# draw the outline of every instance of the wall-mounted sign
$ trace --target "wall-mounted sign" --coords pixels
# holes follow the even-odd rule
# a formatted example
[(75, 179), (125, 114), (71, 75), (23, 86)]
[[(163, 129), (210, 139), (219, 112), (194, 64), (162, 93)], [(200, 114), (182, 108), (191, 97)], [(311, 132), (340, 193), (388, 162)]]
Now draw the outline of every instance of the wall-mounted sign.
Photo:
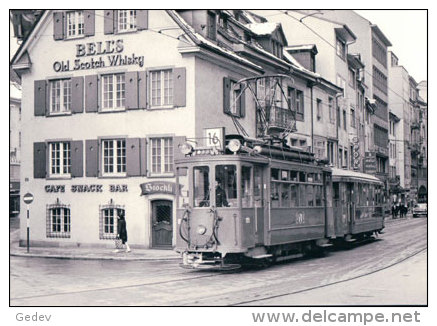
[(375, 174), (376, 172), (376, 153), (374, 152), (366, 152), (365, 154), (364, 163), (364, 167), (365, 173), (371, 174)]
[(172, 182), (158, 181), (154, 182), (151, 182), (140, 184), (141, 190), (141, 195), (147, 195), (159, 193), (164, 194), (176, 194), (176, 183)]
[[(102, 193), (103, 191), (103, 185), (95, 184), (89, 185), (71, 185), (70, 190), (73, 193), (93, 193), (91, 192)], [(45, 185), (44, 188), (46, 193), (65, 193), (66, 189), (66, 185)], [(128, 185), (124, 184), (118, 185), (120, 184), (110, 184), (108, 188), (109, 192), (128, 192)]]
[[(110, 40), (103, 42), (98, 42), (82, 43), (76, 44), (76, 59), (71, 60), (67, 59), (53, 62), (53, 68), (55, 72), (60, 72), (84, 70), (101, 68), (131, 65), (136, 65), (140, 67), (144, 67), (144, 56), (138, 56), (133, 53), (130, 55), (124, 55), (120, 54), (124, 51), (124, 46), (122, 38), (117, 40)], [(92, 57), (89, 60), (88, 57)]]
[(357, 137), (353, 137), (352, 140), (352, 146), (353, 150), (352, 157), (353, 155), (352, 161), (352, 165), (354, 170), (359, 170), (360, 168), (360, 153), (359, 138)]

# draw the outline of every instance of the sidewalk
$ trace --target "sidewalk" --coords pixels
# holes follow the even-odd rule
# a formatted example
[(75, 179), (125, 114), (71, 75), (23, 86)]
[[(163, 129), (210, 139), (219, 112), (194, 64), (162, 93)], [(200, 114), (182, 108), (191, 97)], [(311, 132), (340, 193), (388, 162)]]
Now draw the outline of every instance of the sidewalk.
[[(15, 226), (11, 226), (10, 231), (10, 256), (31, 257), (49, 258), (70, 259), (75, 259), (110, 260), (144, 261), (149, 260), (176, 260), (181, 259), (179, 254), (172, 250), (142, 249), (133, 248), (131, 252), (127, 253), (123, 251), (116, 253), (111, 252), (115, 249), (107, 248), (94, 248), (90, 247), (86, 248), (60, 247), (30, 247), (29, 254), (26, 247), (19, 247), (19, 229)], [(385, 217), (385, 224), (404, 222), (408, 220), (412, 219), (412, 214), (407, 214), (406, 218), (399, 219), (401, 218), (394, 219), (390, 216)]]
[(131, 248), (131, 252), (127, 253), (123, 251), (117, 253), (111, 252), (116, 248), (92, 248), (52, 247), (30, 247), (29, 254), (26, 247), (19, 247), (19, 229), (12, 227), (10, 230), (10, 256), (48, 258), (71, 259), (98, 260), (124, 260), (128, 261), (175, 260), (181, 259), (179, 254), (172, 250), (141, 249)]

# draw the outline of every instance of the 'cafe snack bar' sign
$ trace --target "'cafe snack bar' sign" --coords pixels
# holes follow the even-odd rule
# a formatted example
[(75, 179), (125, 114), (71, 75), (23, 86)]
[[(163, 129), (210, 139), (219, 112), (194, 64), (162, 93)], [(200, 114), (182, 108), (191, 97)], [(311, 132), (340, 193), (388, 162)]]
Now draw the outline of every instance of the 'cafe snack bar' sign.
[(76, 44), (76, 59), (70, 63), (70, 60), (55, 61), (53, 64), (53, 68), (55, 72), (75, 71), (109, 67), (132, 65), (137, 65), (140, 67), (144, 67), (144, 56), (136, 56), (134, 52), (130, 55), (123, 55), (124, 48), (123, 39), (116, 40), (111, 40), (96, 42), (82, 43)]

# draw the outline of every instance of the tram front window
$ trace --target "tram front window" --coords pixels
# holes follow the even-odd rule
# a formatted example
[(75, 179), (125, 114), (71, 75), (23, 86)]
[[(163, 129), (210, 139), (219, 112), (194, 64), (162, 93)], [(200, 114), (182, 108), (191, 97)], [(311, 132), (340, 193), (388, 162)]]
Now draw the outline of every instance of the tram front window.
[(193, 173), (194, 181), (193, 179), (194, 189), (194, 207), (210, 207), (210, 198), (209, 194), (210, 190), (209, 181), (209, 167), (205, 166), (193, 167)]
[(224, 207), (237, 206), (237, 170), (235, 165), (217, 165), (215, 172), (215, 178), (216, 186), (215, 184), (216, 201), (215, 203), (216, 207)]

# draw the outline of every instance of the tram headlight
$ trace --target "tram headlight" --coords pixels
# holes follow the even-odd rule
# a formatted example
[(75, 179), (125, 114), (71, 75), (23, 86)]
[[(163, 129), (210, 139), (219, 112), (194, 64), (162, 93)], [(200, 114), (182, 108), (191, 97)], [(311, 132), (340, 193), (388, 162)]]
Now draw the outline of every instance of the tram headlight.
[(229, 141), (228, 146), (227, 146), (229, 150), (235, 153), (239, 151), (241, 147), (241, 142), (237, 139), (233, 139)]
[(179, 145), (179, 150), (183, 153), (181, 154), (187, 155), (192, 153), (194, 149), (192, 145), (186, 142), (184, 143)]
[(201, 225), (200, 224), (197, 228), (197, 232), (199, 235), (203, 235), (205, 234), (207, 229), (206, 228), (205, 226)]

